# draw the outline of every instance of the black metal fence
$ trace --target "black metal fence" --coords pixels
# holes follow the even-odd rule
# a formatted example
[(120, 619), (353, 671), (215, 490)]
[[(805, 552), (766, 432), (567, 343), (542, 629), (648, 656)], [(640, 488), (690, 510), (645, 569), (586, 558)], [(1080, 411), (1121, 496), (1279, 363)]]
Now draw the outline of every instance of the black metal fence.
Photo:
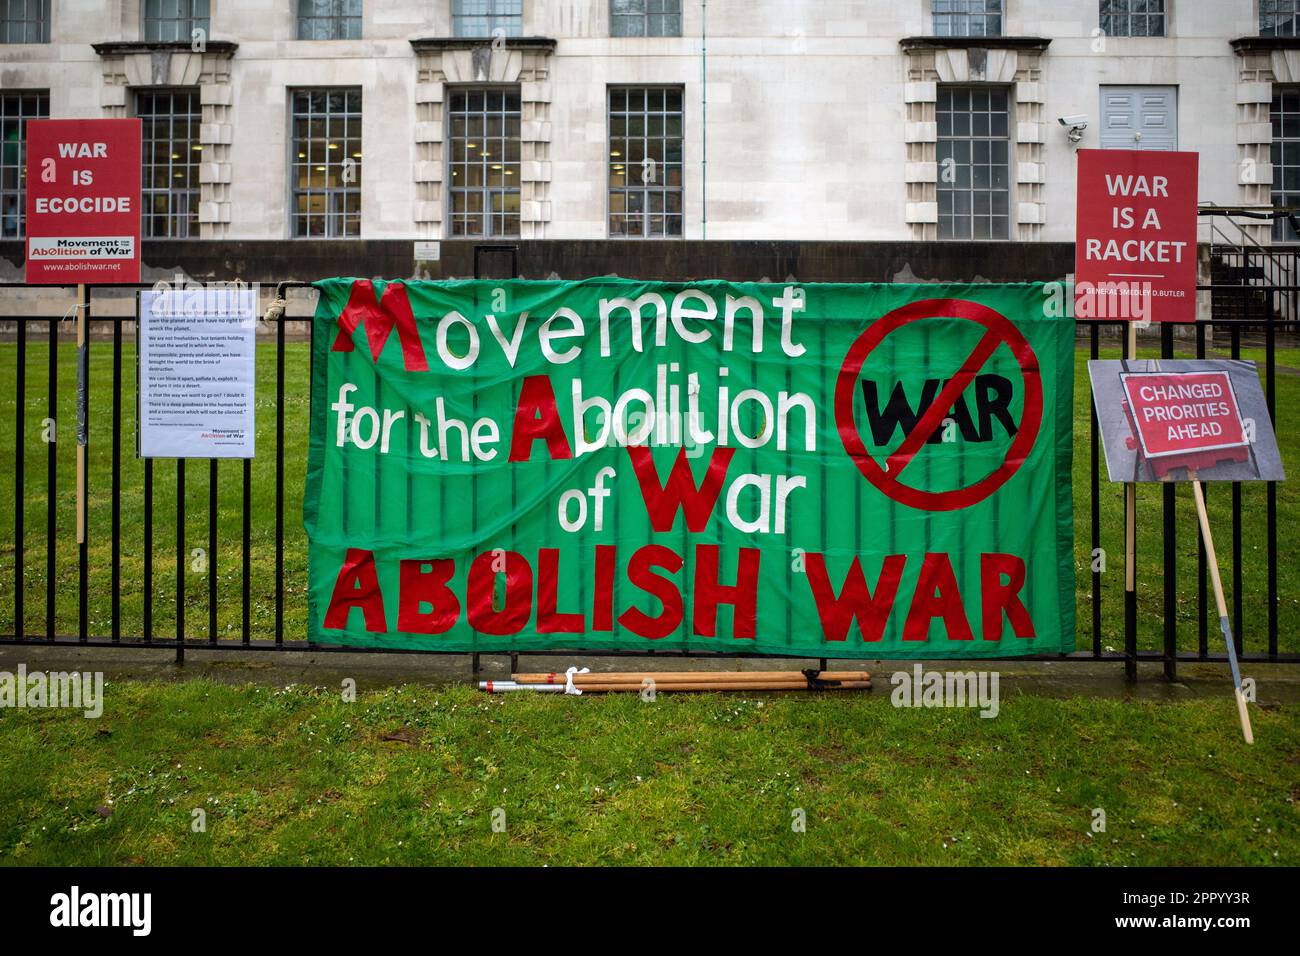
[[(177, 660), (196, 648), (265, 651), (305, 649), (306, 548), (300, 521), (306, 440), (309, 345), (285, 334), (300, 319), (277, 315), (260, 335), (258, 363), (274, 362), (273, 427), (260, 413), (257, 460), (156, 461), (122, 453), (135, 428), (122, 426), (135, 391), (134, 343), (122, 339), (135, 314), (103, 316), (88, 307), (90, 380), (111, 385), (112, 407), (91, 406), (86, 498), (95, 504), (83, 543), (69, 549), (68, 449), (57, 423), (66, 421), (75, 383), (74, 347), (60, 336), (61, 316), (0, 315), (0, 329), (12, 325), (12, 344), (0, 344), (0, 377), (13, 361), (13, 545), (0, 578), (0, 644), (175, 649)], [(1050, 660), (1116, 662), (1135, 678), (1139, 662), (1160, 662), (1171, 680), (1181, 661), (1226, 662), (1225, 650), (1212, 648), (1218, 618), (1207, 588), (1206, 562), (1186, 488), (1166, 483), (1139, 502), (1137, 525), (1160, 549), (1140, 548), (1138, 591), (1126, 596), (1121, 568), (1103, 565), (1106, 552), (1123, 556), (1122, 531), (1121, 487), (1104, 482), (1095, 411), (1089, 416), (1087, 461), (1076, 461), (1076, 556), (1080, 568), (1079, 651)], [(1238, 656), (1245, 662), (1300, 661), (1296, 646), (1279, 647), (1279, 634), (1296, 635), (1300, 604), (1279, 594), (1278, 486), (1233, 484), (1210, 492), (1211, 507), (1230, 521), (1230, 547), (1218, 547), (1230, 591)], [(1278, 338), (1296, 336), (1300, 284), (1266, 284), (1254, 271), (1251, 249), (1220, 250), (1210, 316), (1192, 326), (1162, 327), (1158, 342), (1141, 339), (1138, 355), (1200, 357), (1260, 352), (1270, 415), (1277, 423)], [(1128, 356), (1123, 321), (1079, 321), (1080, 357)], [(737, 658), (745, 654), (639, 651), (574, 653)], [(1089, 386), (1086, 374), (1076, 376), (1076, 412)], [(1195, 547), (1195, 574), (1188, 574), (1186, 554)], [(124, 594), (122, 571), (129, 565), (133, 574)], [(312, 646), (312, 650), (356, 652), (360, 649)], [(43, 455), (33, 436), (36, 428), (46, 441)], [(273, 457), (265, 456), (264, 436), (274, 443)], [(1087, 468), (1087, 492), (1078, 477), (1079, 466)]]

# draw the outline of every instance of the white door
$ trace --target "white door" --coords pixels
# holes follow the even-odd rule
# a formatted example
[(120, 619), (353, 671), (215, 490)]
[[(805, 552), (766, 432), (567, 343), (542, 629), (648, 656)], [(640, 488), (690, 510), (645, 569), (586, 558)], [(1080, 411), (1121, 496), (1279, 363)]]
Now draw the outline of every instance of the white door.
[(1177, 124), (1177, 88), (1170, 86), (1102, 86), (1101, 91), (1101, 117), (1100, 144), (1102, 148), (1114, 148), (1173, 151), (1178, 149)]

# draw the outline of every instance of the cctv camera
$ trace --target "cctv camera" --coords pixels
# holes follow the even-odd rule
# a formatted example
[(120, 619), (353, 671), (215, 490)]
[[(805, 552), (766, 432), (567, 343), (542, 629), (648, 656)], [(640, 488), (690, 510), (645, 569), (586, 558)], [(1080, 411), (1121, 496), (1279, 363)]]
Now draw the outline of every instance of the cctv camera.
[(1077, 144), (1081, 142), (1083, 134), (1088, 125), (1088, 117), (1084, 115), (1072, 115), (1058, 118), (1059, 123), (1067, 129), (1067, 138), (1071, 144)]

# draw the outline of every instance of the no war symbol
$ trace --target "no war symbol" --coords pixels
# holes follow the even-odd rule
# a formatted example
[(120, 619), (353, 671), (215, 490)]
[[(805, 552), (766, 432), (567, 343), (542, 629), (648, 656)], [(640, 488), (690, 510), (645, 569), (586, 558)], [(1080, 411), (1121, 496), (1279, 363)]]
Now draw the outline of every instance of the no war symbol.
[[(931, 299), (908, 304), (892, 311), (870, 325), (850, 348), (837, 378), (834, 405), (837, 426), (844, 448), (868, 482), (897, 502), (925, 511), (955, 511), (981, 502), (1002, 487), (1029, 457), (1040, 429), (1043, 412), (1043, 387), (1037, 356), (1020, 330), (1008, 318), (982, 304), (960, 299)], [(932, 319), (965, 320), (983, 329), (977, 344), (963, 359), (947, 359), (951, 367), (941, 367), (944, 358), (934, 358), (932, 367), (896, 366), (872, 359), (883, 342)], [(945, 488), (923, 488), (904, 480), (904, 474), (922, 458), (941, 454), (940, 433), (945, 424), (968, 444), (992, 442), (997, 433), (1011, 438), (999, 463), (969, 483), (960, 479)], [(1018, 422), (1013, 408), (1014, 381), (986, 370), (1003, 349), (1009, 350), (1017, 365), (1023, 397)], [(917, 383), (911, 391), (920, 397), (913, 412), (905, 382)], [(866, 420), (859, 420), (857, 401), (860, 380)], [(899, 430), (903, 440), (891, 451), (887, 450)], [(974, 409), (964, 395), (973, 386)]]

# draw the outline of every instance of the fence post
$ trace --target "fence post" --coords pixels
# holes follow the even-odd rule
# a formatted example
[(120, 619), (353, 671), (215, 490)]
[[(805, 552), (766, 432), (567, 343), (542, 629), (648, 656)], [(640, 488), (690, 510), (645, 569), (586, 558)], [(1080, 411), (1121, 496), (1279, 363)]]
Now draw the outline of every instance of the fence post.
[(78, 640), (85, 643), (88, 639), (89, 622), (88, 613), (88, 446), (89, 430), (88, 403), (90, 387), (89, 378), (89, 352), (90, 286), (81, 283), (77, 288), (76, 337), (77, 344), (76, 363), (76, 524), (78, 551)]

